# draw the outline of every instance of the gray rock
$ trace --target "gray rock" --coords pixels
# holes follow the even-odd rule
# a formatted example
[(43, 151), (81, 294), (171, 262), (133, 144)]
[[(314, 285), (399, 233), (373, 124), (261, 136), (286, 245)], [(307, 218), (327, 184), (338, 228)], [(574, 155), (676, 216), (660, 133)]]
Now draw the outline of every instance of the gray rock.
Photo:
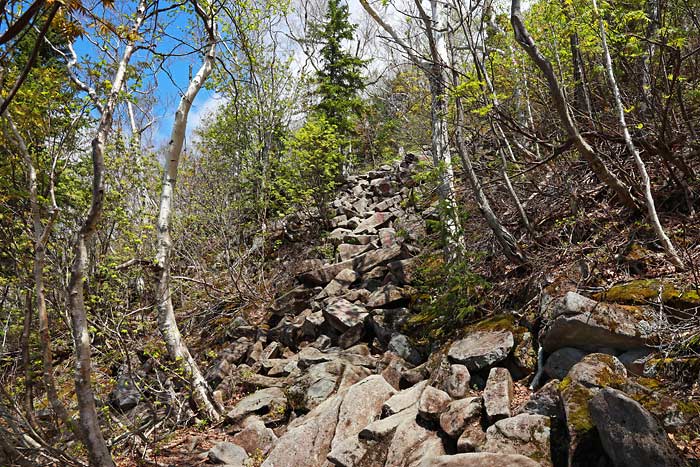
[(653, 317), (640, 307), (625, 306), (594, 301), (573, 292), (568, 292), (563, 298), (554, 301), (554, 307), (552, 313), (553, 322), (544, 332), (540, 339), (545, 352), (552, 352), (563, 347), (573, 347), (593, 352), (598, 352), (603, 348), (626, 350), (643, 347), (653, 335)]
[(397, 393), (385, 402), (383, 406), (383, 415), (390, 416), (399, 413), (417, 404), (423, 391), (427, 387), (428, 381), (422, 381), (412, 386)]
[(478, 423), (481, 417), (482, 407), (482, 401), (481, 397), (474, 397), (461, 399), (451, 402), (446, 411), (440, 415), (440, 426), (445, 433), (454, 438), (458, 438), (463, 433), (467, 426), (473, 423)]
[(469, 385), (471, 380), (471, 376), (466, 366), (459, 364), (452, 364), (449, 368), (449, 373), (446, 379), (445, 386), (445, 390), (452, 398), (459, 399), (463, 398), (469, 393)]
[(407, 361), (415, 365), (419, 364), (421, 361), (421, 357), (417, 350), (413, 347), (408, 339), (404, 334), (394, 333), (391, 338), (387, 347), (387, 350), (398, 355)]
[(610, 388), (603, 388), (589, 401), (589, 407), (591, 418), (597, 429), (604, 449), (616, 467), (638, 466), (661, 467), (678, 467), (687, 465), (670, 441), (667, 435), (657, 420), (638, 403), (620, 391)]
[(512, 333), (507, 331), (478, 331), (472, 333), (467, 337), (452, 344), (447, 354), (454, 362), (463, 364), (471, 371), (486, 368), (505, 359), (512, 349), (514, 345), (514, 341)]
[(243, 448), (235, 444), (228, 442), (219, 442), (207, 452), (208, 457), (211, 462), (219, 464), (226, 464), (232, 467), (244, 467), (244, 463), (248, 459), (248, 455)]
[(376, 308), (389, 307), (405, 299), (404, 290), (392, 284), (389, 284), (378, 289), (371, 294), (366, 305), (370, 308)]
[(338, 419), (338, 415), (343, 396), (335, 396), (329, 398), (296, 423), (292, 423), (276, 443), (261, 467), (316, 467), (323, 466), (330, 449)]
[(353, 304), (344, 299), (340, 299), (335, 302), (325, 307), (323, 311), (324, 316), (331, 326), (340, 332), (344, 332), (356, 325), (363, 324), (369, 314), (366, 308), (359, 305)]
[(377, 229), (385, 225), (391, 221), (395, 217), (388, 212), (375, 212), (368, 217), (359, 224), (358, 227), (354, 229), (353, 233), (356, 234), (375, 233)]
[(481, 447), (481, 451), (524, 455), (540, 462), (541, 466), (552, 467), (552, 462), (550, 452), (550, 422), (549, 417), (530, 414), (521, 414), (501, 420), (488, 428), (486, 434), (486, 443)]
[(483, 400), (486, 413), (490, 425), (497, 421), (511, 416), (511, 411), (510, 407), (513, 396), (513, 384), (511, 376), (508, 370), (504, 368), (492, 368), (489, 374), (486, 385), (483, 392)]
[(339, 417), (334, 438), (330, 446), (334, 447), (348, 438), (357, 435), (361, 429), (380, 417), (383, 403), (397, 392), (379, 375), (372, 375), (353, 385), (348, 389), (339, 411)]
[(439, 420), (441, 414), (446, 411), (451, 401), (450, 395), (432, 386), (427, 386), (422, 392), (418, 404), (419, 415), (425, 419), (435, 421)]
[(625, 366), (629, 373), (639, 376), (643, 376), (645, 373), (645, 367), (647, 362), (653, 354), (653, 349), (647, 348), (631, 349), (618, 356), (621, 363)]
[(250, 417), (243, 422), (243, 430), (235, 434), (232, 439), (233, 443), (243, 448), (249, 456), (266, 455), (270, 450), (278, 438), (272, 430), (266, 427), (264, 422), (260, 419), (256, 417)]
[(627, 372), (623, 364), (616, 357), (606, 354), (594, 353), (586, 356), (578, 363), (573, 366), (568, 374), (568, 378), (572, 381), (589, 388), (594, 387), (606, 387), (612, 385), (623, 385), (627, 378)]
[(567, 347), (563, 347), (553, 352), (547, 359), (544, 366), (544, 371), (551, 379), (563, 379), (568, 373), (570, 369), (584, 357), (588, 353), (578, 349)]
[(446, 456), (442, 456), (431, 459), (427, 459), (420, 467), (541, 467), (541, 464), (527, 457), (516, 454), (506, 454), (481, 452), (479, 453), (469, 453)]
[(276, 387), (263, 389), (241, 399), (231, 411), (226, 416), (231, 422), (236, 423), (241, 421), (248, 416), (254, 414), (258, 414), (262, 415), (271, 413), (280, 412), (285, 413), (287, 405), (287, 399), (283, 390)]

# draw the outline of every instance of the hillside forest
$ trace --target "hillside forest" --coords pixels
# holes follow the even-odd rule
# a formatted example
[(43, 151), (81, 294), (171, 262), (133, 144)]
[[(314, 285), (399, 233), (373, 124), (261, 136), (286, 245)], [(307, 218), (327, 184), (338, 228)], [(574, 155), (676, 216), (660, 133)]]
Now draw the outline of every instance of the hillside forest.
[(0, 0), (0, 467), (31, 466), (449, 467), (470, 466), (700, 466), (700, 0)]

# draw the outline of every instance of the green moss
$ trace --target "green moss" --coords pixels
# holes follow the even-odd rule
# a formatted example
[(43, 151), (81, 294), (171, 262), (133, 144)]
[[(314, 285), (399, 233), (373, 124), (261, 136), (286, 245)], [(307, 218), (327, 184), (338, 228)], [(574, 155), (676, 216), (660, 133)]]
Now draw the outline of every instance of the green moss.
[(514, 315), (504, 313), (483, 320), (468, 327), (469, 331), (512, 331), (516, 328)]
[[(567, 424), (571, 430), (578, 434), (584, 433), (590, 431), (594, 427), (587, 404), (592, 397), (592, 392), (582, 385), (569, 380), (569, 383), (562, 392), (562, 397), (564, 401), (566, 410), (566, 420)], [(564, 383), (566, 379), (560, 384), (560, 388)]]
[(700, 296), (697, 291), (693, 289), (683, 290), (671, 283), (655, 279), (647, 279), (645, 280), (636, 280), (623, 284), (619, 284), (612, 287), (606, 292), (598, 293), (593, 296), (597, 300), (629, 304), (645, 304), (649, 302), (657, 301), (659, 296), (659, 290), (661, 290), (661, 298), (664, 303), (679, 308), (688, 308), (700, 306)]

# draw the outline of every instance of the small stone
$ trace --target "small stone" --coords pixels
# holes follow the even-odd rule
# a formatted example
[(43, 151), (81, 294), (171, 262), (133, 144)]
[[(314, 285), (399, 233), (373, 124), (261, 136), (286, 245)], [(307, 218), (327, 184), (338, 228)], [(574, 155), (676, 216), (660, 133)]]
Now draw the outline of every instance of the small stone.
[(458, 400), (451, 402), (446, 411), (440, 415), (440, 426), (450, 437), (457, 438), (462, 434), (468, 425), (475, 422), (478, 423), (481, 416), (482, 408), (482, 399), (479, 397), (473, 397)]
[(217, 464), (225, 464), (234, 467), (243, 467), (249, 456), (243, 448), (235, 444), (228, 442), (220, 442), (210, 449), (207, 454), (210, 461)]
[(445, 384), (447, 393), (453, 398), (458, 399), (464, 398), (469, 393), (469, 385), (471, 378), (469, 371), (466, 366), (459, 364), (452, 364), (449, 369), (449, 373)]
[(486, 443), (481, 447), (481, 451), (523, 455), (537, 460), (544, 467), (552, 467), (550, 440), (550, 422), (549, 417), (529, 414), (522, 414), (501, 420), (489, 427), (486, 433)]
[(492, 368), (489, 374), (483, 395), (485, 409), (490, 425), (501, 419), (511, 417), (511, 411), (510, 407), (513, 396), (513, 384), (511, 376), (508, 370), (504, 368)]
[(446, 411), (451, 401), (450, 396), (445, 392), (431, 386), (427, 386), (423, 391), (418, 402), (418, 410), (420, 415), (427, 420), (438, 420), (441, 414)]
[(394, 333), (391, 338), (388, 345), (387, 350), (392, 352), (398, 355), (407, 361), (415, 365), (419, 364), (421, 361), (421, 357), (417, 350), (413, 347), (407, 337), (404, 334)]

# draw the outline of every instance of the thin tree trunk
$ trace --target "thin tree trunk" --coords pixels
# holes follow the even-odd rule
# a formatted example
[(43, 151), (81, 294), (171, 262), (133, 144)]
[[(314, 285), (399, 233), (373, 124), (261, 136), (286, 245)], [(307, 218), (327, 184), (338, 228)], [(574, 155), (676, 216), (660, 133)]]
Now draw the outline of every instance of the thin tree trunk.
[(434, 164), (439, 173), (438, 192), (442, 205), (440, 209), (442, 223), (445, 233), (445, 256), (448, 263), (452, 263), (463, 256), (464, 250), (458, 211), (454, 187), (454, 175), (449, 145), (447, 95), (447, 78), (448, 58), (446, 44), (445, 32), (448, 28), (446, 6), (438, 4), (437, 0), (431, 0), (431, 16), (428, 20), (419, 0), (415, 1), (420, 10), (429, 39), (431, 54), (431, 72), (428, 77), (430, 82), (431, 95), (432, 155)]
[(42, 355), (42, 377), (49, 402), (58, 419), (67, 425), (77, 438), (83, 440), (84, 436), (79, 426), (69, 414), (61, 400), (59, 399), (55, 381), (50, 332), (44, 287), (45, 248), (49, 238), (53, 225), (57, 218), (59, 213), (53, 190), (53, 168), (51, 173), (50, 196), (52, 204), (50, 211), (50, 217), (46, 225), (42, 225), (41, 212), (38, 199), (38, 186), (36, 170), (32, 161), (31, 155), (24, 139), (16, 127), (11, 117), (6, 114), (5, 118), (27, 167), (30, 208), (32, 216), (32, 230), (34, 247), (33, 275), (35, 300), (38, 318), (39, 336)]
[(93, 183), (90, 209), (80, 228), (73, 250), (74, 258), (68, 287), (69, 299), (69, 307), (75, 350), (75, 386), (81, 424), (84, 434), (90, 465), (94, 467), (115, 467), (114, 461), (103, 437), (95, 404), (95, 399), (91, 384), (91, 346), (84, 300), (84, 282), (88, 259), (87, 244), (94, 235), (103, 210), (105, 189), (104, 182), (104, 152), (112, 126), (114, 110), (126, 77), (127, 66), (135, 49), (134, 38), (138, 36), (138, 31), (145, 18), (146, 6), (145, 0), (141, 0), (138, 5), (133, 25), (128, 35), (129, 39), (112, 80), (112, 88), (106, 103), (101, 109), (101, 116), (95, 136), (92, 141)]
[(171, 358), (182, 365), (190, 381), (193, 397), (201, 413), (215, 421), (219, 420), (221, 408), (211, 395), (211, 391), (196, 362), (190, 353), (180, 333), (175, 316), (171, 293), (170, 263), (172, 254), (172, 241), (170, 233), (173, 199), (178, 171), (186, 130), (188, 115), (193, 101), (213, 69), (216, 45), (216, 37), (213, 18), (205, 19), (209, 34), (208, 51), (200, 68), (189, 84), (188, 88), (182, 97), (176, 112), (169, 143), (160, 202), (159, 214), (157, 224), (157, 253), (156, 260), (157, 274), (158, 322), (159, 328)]
[(610, 188), (611, 188), (623, 205), (632, 210), (639, 210), (639, 204), (631, 193), (631, 188), (610, 171), (602, 160), (580, 133), (569, 111), (567, 103), (562, 90), (555, 75), (551, 64), (541, 53), (526, 28), (520, 8), (520, 0), (511, 0), (511, 21), (514, 31), (516, 40), (533, 60), (545, 77), (557, 111), (568, 135), (573, 141), (580, 154), (587, 162), (597, 177)]
[(632, 154), (638, 171), (642, 180), (643, 188), (648, 215), (653, 228), (667, 255), (672, 263), (679, 269), (684, 269), (685, 266), (671, 241), (665, 232), (658, 217), (651, 189), (651, 182), (645, 165), (637, 149), (632, 140), (626, 121), (622, 100), (614, 73), (612, 62), (607, 42), (605, 24), (598, 9), (596, 0), (592, 0), (594, 13), (598, 18), (607, 77), (611, 88), (619, 121), (627, 149)]
[(33, 316), (32, 298), (32, 292), (27, 290), (25, 304), (25, 313), (23, 323), (23, 329), (21, 339), (22, 359), (22, 366), (25, 378), (24, 404), (27, 417), (31, 424), (36, 426), (34, 414), (33, 399), (33, 379), (31, 371), (30, 348), (31, 325)]

